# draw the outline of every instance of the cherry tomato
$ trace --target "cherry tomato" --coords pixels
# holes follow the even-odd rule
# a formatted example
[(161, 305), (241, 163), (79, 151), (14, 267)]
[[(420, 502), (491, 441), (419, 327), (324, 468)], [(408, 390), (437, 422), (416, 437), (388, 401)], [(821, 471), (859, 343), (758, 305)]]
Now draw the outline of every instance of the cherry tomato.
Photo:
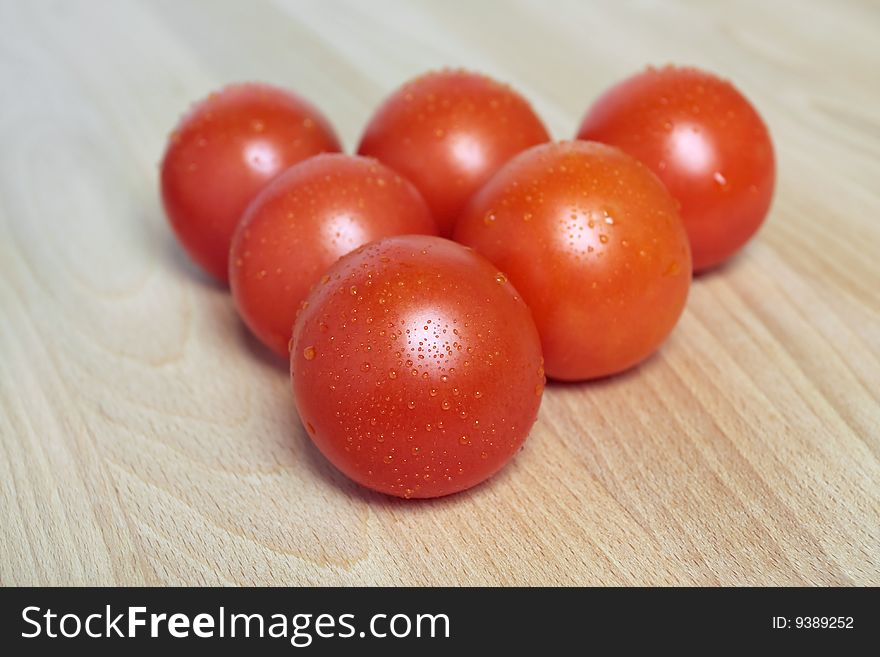
[(592, 142), (575, 141), (542, 145), (523, 152), (502, 168), (472, 200), (458, 224), (454, 238), (482, 253), (509, 277), (531, 307), (542, 341), (548, 377), (565, 380), (580, 380), (612, 374), (628, 368), (651, 354), (672, 330), (683, 309), (692, 276), (687, 237), (675, 203), (662, 184), (644, 165), (617, 149)]
[(362, 485), (391, 495), (424, 498), (449, 494), (474, 486), (500, 469), (520, 448), (536, 418), (544, 384), (540, 343), (530, 312), (514, 288), (494, 266), (470, 249), (435, 236), (398, 236), (373, 242), (338, 260), (309, 296), (307, 305), (297, 319), (290, 359), (293, 388), (300, 417), (314, 443), (337, 468)]
[(237, 309), (248, 326), (270, 348), (286, 358), (296, 313), (311, 287), (338, 258), (365, 243), (383, 237), (404, 234), (437, 234), (436, 226), (425, 203), (413, 185), (396, 173), (372, 159), (338, 154), (326, 154), (311, 158), (288, 169), (265, 188), (246, 210), (233, 239), (230, 257), (230, 284)]
[(229, 247), (233, 232), (246, 206), (267, 183), (289, 166), (320, 152), (340, 150), (340, 144), (332, 128), (320, 112), (308, 102), (290, 92), (263, 84), (243, 83), (229, 86), (198, 103), (185, 115), (171, 135), (161, 167), (161, 193), (166, 212), (179, 240), (190, 255), (202, 268), (220, 280), (227, 280)]
[(407, 83), (386, 99), (369, 122), (358, 149), (359, 154), (375, 157), (411, 180), (422, 193), (437, 221), (442, 235), (449, 235), (465, 203), (505, 161), (525, 148), (550, 140), (547, 131), (526, 100), (511, 88), (482, 75), (458, 70), (445, 70), (426, 74)]
[(616, 146), (639, 159), (657, 174), (681, 205), (681, 212), (690, 240), (695, 271), (705, 270), (721, 263), (743, 247), (764, 221), (771, 203), (775, 179), (774, 151), (767, 128), (757, 111), (732, 84), (706, 72), (669, 66), (659, 70), (651, 68), (612, 87), (588, 110), (578, 133), (578, 138), (598, 141)]

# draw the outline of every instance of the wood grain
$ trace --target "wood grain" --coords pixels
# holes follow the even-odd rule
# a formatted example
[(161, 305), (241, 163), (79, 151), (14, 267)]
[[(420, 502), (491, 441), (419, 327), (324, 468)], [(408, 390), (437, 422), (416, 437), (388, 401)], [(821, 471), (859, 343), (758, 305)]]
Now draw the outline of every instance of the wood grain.
[[(0, 404), (0, 584), (880, 584), (880, 155), (879, 6), (872, 2), (617, 3), (541, 2), (96, 2), (0, 2)], [(175, 243), (157, 201), (157, 164), (169, 130), (188, 103), (228, 81), (253, 78), (294, 87), (327, 111), (350, 149), (374, 105), (400, 82), (429, 68), (460, 64), (506, 79), (529, 96), (558, 139), (570, 136), (589, 101), (608, 85), (645, 65), (672, 61), (700, 65), (733, 79), (766, 115), (779, 153), (779, 186), (771, 216), (756, 241), (728, 267), (696, 280), (682, 323), (660, 353), (630, 373), (589, 385), (550, 385), (533, 435), (515, 461), (490, 483), (449, 499), (413, 503), (370, 494), (335, 472), (311, 446), (296, 418), (285, 372), (242, 329), (227, 294), (192, 268)]]

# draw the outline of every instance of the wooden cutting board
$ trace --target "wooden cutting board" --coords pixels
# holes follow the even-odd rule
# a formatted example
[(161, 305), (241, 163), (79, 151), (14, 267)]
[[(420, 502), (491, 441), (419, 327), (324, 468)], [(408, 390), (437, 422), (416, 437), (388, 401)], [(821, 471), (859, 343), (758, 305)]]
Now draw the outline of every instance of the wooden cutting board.
[[(0, 584), (880, 584), (880, 84), (880, 8), (873, 2), (615, 3), (537, 2), (107, 2), (0, 4), (0, 436)], [(730, 77), (767, 118), (778, 151), (779, 187), (769, 221), (754, 242), (729, 266), (696, 280), (682, 322), (657, 356), (627, 374), (588, 385), (550, 385), (526, 449), (493, 481), (464, 494), (429, 502), (398, 501), (365, 491), (338, 474), (311, 445), (296, 418), (285, 365), (274, 360), (242, 329), (227, 293), (196, 271), (176, 245), (158, 202), (157, 166), (167, 133), (190, 102), (231, 80), (258, 79), (294, 87), (326, 111), (351, 150), (375, 104), (408, 77), (442, 65), (467, 66), (510, 82), (530, 98), (557, 138), (569, 138), (590, 101), (607, 86), (647, 64), (696, 64)]]

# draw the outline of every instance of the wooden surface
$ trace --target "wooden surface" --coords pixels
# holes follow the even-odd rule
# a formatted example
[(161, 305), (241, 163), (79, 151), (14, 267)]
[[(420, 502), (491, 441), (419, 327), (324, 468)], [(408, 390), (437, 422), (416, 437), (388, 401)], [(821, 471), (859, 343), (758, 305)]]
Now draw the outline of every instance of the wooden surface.
[[(880, 7), (874, 2), (623, 3), (379, 2), (4, 2), (0, 2), (0, 520), (0, 584), (880, 584), (880, 86)], [(698, 64), (735, 80), (769, 122), (779, 156), (779, 185), (769, 222), (743, 255), (721, 271), (696, 279), (682, 322), (660, 353), (632, 373), (589, 385), (549, 386), (537, 424), (523, 452), (493, 481), (465, 494), (430, 502), (399, 501), (368, 493), (335, 472), (311, 446), (294, 413), (286, 371), (245, 333), (225, 292), (196, 272), (176, 245), (157, 200), (157, 165), (168, 132), (188, 103), (230, 80), (261, 79), (294, 87), (325, 110), (351, 149), (378, 100), (410, 76), (440, 65), (465, 65), (509, 81), (531, 98), (557, 138), (570, 137), (589, 102), (606, 86), (651, 62)]]

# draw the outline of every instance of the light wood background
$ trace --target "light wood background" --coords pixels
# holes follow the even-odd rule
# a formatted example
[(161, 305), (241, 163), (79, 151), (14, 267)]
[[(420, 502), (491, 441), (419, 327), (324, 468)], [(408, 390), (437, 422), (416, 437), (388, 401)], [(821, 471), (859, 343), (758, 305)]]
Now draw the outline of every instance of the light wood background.
[[(1, 1), (0, 10), (0, 574), (2, 584), (880, 584), (880, 85), (880, 6), (875, 2), (393, 2)], [(536, 427), (523, 452), (495, 480), (465, 494), (428, 502), (399, 501), (368, 493), (335, 472), (311, 446), (294, 413), (286, 370), (245, 334), (226, 292), (196, 272), (176, 245), (158, 204), (157, 167), (167, 134), (187, 104), (230, 80), (260, 79), (293, 87), (323, 108), (351, 149), (375, 104), (404, 80), (429, 68), (461, 64), (505, 79), (529, 96), (557, 138), (571, 137), (585, 107), (604, 87), (651, 62), (696, 64), (730, 77), (754, 101), (769, 123), (779, 157), (779, 189), (767, 225), (746, 251), (725, 269), (695, 280), (687, 312), (661, 353), (631, 373), (594, 384), (549, 386)]]

